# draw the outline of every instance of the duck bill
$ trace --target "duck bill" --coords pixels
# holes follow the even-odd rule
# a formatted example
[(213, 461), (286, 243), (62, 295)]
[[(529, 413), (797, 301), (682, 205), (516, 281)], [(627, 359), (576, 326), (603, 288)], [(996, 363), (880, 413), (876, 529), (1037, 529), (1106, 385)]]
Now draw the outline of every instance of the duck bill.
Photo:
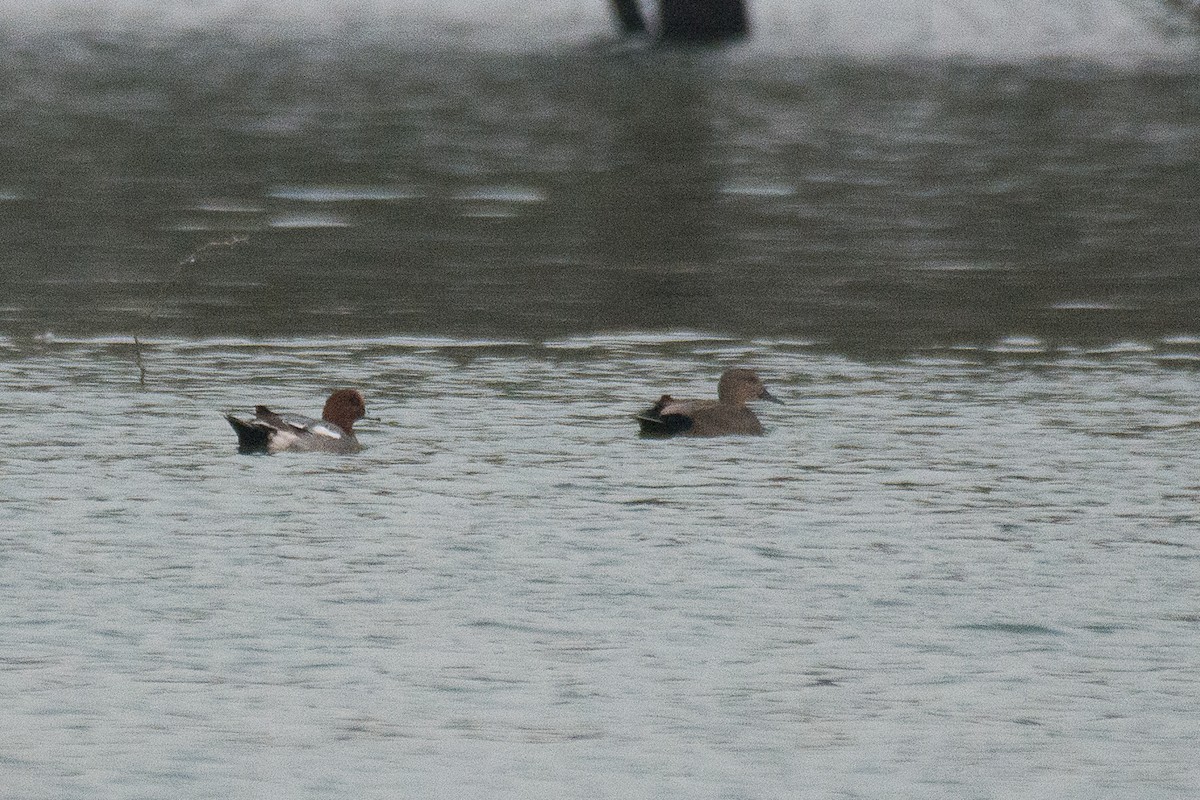
[(758, 398), (763, 400), (767, 400), (779, 404), (784, 404), (784, 401), (773, 395), (764, 387)]

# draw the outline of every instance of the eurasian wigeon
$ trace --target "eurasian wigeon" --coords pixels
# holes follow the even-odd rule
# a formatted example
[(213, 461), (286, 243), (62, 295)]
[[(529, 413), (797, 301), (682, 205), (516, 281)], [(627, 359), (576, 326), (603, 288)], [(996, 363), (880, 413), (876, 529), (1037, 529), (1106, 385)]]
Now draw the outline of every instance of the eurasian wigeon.
[(361, 393), (352, 389), (342, 389), (331, 394), (324, 406), (321, 421), (298, 415), (281, 415), (262, 405), (256, 406), (254, 419), (243, 420), (231, 415), (225, 415), (237, 434), (240, 453), (312, 452), (353, 453), (362, 449), (353, 431), (354, 422), (365, 417), (365, 403)]
[(636, 415), (642, 436), (665, 437), (678, 435), (695, 436), (715, 436), (731, 434), (761, 435), (764, 431), (755, 413), (745, 404), (749, 401), (759, 399), (783, 403), (769, 392), (754, 370), (735, 368), (723, 372), (718, 385), (718, 400), (677, 399), (665, 394), (651, 407)]

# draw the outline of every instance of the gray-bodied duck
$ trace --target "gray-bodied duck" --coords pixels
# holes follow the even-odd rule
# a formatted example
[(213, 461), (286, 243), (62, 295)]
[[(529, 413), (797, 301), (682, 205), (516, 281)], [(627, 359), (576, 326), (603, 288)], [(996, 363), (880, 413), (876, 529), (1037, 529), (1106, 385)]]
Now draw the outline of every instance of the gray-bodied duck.
[(263, 405), (255, 406), (255, 417), (247, 421), (231, 415), (225, 416), (237, 434), (240, 453), (314, 452), (353, 453), (362, 449), (353, 431), (354, 422), (365, 417), (365, 403), (361, 392), (351, 389), (342, 389), (332, 393), (326, 401), (320, 420), (298, 415), (277, 413)]
[(718, 400), (677, 399), (665, 394), (651, 407), (636, 415), (642, 436), (665, 437), (678, 435), (695, 436), (713, 436), (737, 434), (748, 435), (761, 435), (764, 431), (755, 413), (747, 406), (747, 402), (760, 399), (783, 403), (769, 392), (759, 377), (752, 369), (732, 368), (723, 372), (718, 385)]

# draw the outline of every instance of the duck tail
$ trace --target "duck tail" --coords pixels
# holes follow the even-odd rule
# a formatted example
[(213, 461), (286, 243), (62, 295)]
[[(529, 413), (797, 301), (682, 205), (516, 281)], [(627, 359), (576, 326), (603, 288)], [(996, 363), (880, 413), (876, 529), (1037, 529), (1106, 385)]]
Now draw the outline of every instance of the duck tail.
[(644, 437), (668, 437), (689, 431), (693, 426), (693, 421), (688, 415), (677, 413), (663, 413), (667, 406), (675, 400), (669, 395), (663, 395), (661, 399), (653, 406), (635, 415), (640, 427), (640, 435)]
[(676, 414), (667, 414), (658, 416), (636, 415), (640, 428), (640, 435), (644, 437), (669, 437), (688, 432), (693, 428), (694, 424), (692, 419), (684, 415)]
[(226, 415), (226, 419), (230, 423), (238, 437), (239, 453), (268, 453), (269, 429), (263, 426), (252, 424), (231, 415)]

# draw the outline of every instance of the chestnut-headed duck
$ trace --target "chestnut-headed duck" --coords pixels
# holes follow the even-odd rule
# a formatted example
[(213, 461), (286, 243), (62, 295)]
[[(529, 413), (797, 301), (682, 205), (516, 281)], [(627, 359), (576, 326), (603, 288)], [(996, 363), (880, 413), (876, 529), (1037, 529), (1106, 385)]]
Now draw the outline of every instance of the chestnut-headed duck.
[(723, 372), (718, 385), (718, 400), (677, 399), (665, 394), (651, 407), (636, 415), (642, 436), (665, 437), (678, 435), (695, 436), (715, 436), (731, 434), (762, 435), (763, 428), (754, 412), (745, 404), (749, 401), (759, 399), (783, 403), (769, 392), (754, 370), (733, 368)]
[(255, 417), (246, 421), (230, 415), (225, 416), (237, 434), (240, 453), (312, 452), (353, 453), (362, 449), (353, 431), (354, 422), (365, 417), (365, 403), (361, 393), (352, 389), (342, 389), (331, 394), (324, 406), (321, 421), (299, 415), (279, 414), (262, 405), (255, 406)]

